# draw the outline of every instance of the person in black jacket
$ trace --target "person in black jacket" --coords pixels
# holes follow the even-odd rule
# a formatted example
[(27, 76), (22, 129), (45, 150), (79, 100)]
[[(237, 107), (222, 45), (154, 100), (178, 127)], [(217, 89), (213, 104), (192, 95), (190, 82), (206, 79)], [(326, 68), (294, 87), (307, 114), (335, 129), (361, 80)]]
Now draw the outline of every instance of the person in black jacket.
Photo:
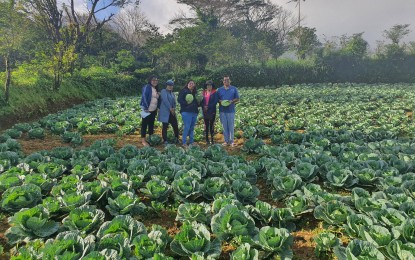
[[(216, 110), (218, 102), (219, 101), (218, 96), (216, 92), (216, 89), (212, 80), (208, 80), (206, 83), (202, 92), (202, 100), (201, 105), (203, 108), (203, 114), (205, 129), (206, 143), (209, 144), (213, 144), (214, 142), (214, 129), (216, 114)], [(209, 140), (209, 132), (211, 137)]]
[(184, 126), (182, 137), (182, 144), (185, 148), (187, 145), (187, 138), (189, 135), (189, 140), (188, 144), (190, 145), (194, 143), (194, 130), (196, 123), (199, 110), (198, 111), (198, 106), (199, 106), (196, 93), (197, 93), (195, 83), (193, 80), (189, 80), (185, 86), (180, 92), (178, 96), (178, 102), (180, 105), (180, 113), (181, 113)]

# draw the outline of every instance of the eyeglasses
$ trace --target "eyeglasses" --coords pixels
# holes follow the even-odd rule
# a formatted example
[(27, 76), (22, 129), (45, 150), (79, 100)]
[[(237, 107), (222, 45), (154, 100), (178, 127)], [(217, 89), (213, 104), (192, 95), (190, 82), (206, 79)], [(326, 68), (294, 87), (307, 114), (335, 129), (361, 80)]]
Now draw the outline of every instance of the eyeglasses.
[(226, 82), (230, 81), (230, 79), (225, 79), (222, 81)]
[(158, 81), (158, 79), (153, 79), (150, 81)]

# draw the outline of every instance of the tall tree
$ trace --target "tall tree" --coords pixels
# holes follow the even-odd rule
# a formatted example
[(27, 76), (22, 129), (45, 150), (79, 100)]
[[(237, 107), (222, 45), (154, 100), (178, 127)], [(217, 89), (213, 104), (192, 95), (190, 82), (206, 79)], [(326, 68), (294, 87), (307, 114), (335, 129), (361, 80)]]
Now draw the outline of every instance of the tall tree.
[(50, 39), (54, 43), (59, 43), (62, 39), (61, 31), (63, 23), (63, 10), (60, 9), (58, 5), (57, 0), (22, 0), (25, 5), (26, 12), (33, 16), (35, 22), (42, 28), (47, 32), (46, 37)]
[(297, 55), (298, 59), (305, 59), (307, 55), (311, 55), (315, 49), (322, 45), (321, 44), (317, 37), (315, 28), (303, 27), (298, 27), (291, 31), (288, 36), (288, 40), (290, 43), (291, 49), (295, 51)]
[(62, 39), (63, 17), (63, 10), (59, 8), (57, 0), (23, 0), (26, 12), (34, 18), (34, 21), (38, 27), (45, 31), (45, 35), (49, 42), (50, 46), (45, 50), (50, 56), (50, 67), (54, 76), (53, 89), (57, 89), (61, 86), (63, 71), (63, 61), (67, 47), (67, 45), (63, 43)]
[(391, 41), (391, 44), (384, 44), (384, 50), (382, 54), (388, 58), (397, 59), (401, 59), (405, 54), (405, 50), (406, 46), (403, 44), (401, 44), (401, 40), (411, 32), (411, 31), (408, 27), (411, 25), (407, 24), (398, 24), (393, 26), (389, 29), (388, 30), (384, 30), (384, 36), (386, 39)]
[(407, 24), (398, 24), (393, 26), (390, 29), (386, 30), (384, 30), (384, 37), (390, 40), (391, 40), (392, 44), (394, 44), (399, 45), (400, 41), (407, 35), (411, 32), (411, 30), (407, 28), (411, 25)]
[(70, 48), (73, 44), (76, 53), (82, 54), (91, 36), (94, 32), (98, 31), (114, 17), (115, 11), (130, 3), (134, 3), (139, 4), (139, 0), (81, 0), (87, 8), (84, 10), (78, 10), (79, 3), (73, 0), (69, 0), (69, 3), (63, 3), (62, 6), (55, 0), (24, 0), (26, 3), (27, 11), (34, 16), (36, 22), (42, 26), (46, 31), (54, 44), (58, 44), (62, 40), (66, 48)]
[(111, 0), (107, 1), (103, 0), (89, 0), (85, 1), (86, 6), (88, 6), (86, 12), (81, 12), (77, 10), (74, 0), (70, 0), (70, 5), (63, 4), (63, 8), (65, 11), (66, 17), (68, 20), (68, 34), (77, 52), (81, 54), (93, 33), (99, 30), (115, 16), (114, 8), (121, 8), (133, 1), (138, 4), (140, 0)]
[(12, 69), (16, 53), (20, 49), (23, 38), (23, 30), (26, 24), (23, 15), (19, 11), (15, 1), (13, 0), (6, 1), (2, 0), (0, 3), (0, 8), (3, 12), (0, 12), (0, 53), (3, 57), (5, 63), (6, 77), (4, 85), (4, 100), (8, 104), (10, 96), (11, 74)]
[(140, 9), (138, 5), (129, 5), (122, 9), (115, 15), (112, 21), (111, 25), (114, 29), (124, 40), (130, 44), (135, 52), (141, 47), (143, 47), (149, 38), (153, 36), (158, 34), (158, 27), (151, 23)]
[[(47, 36), (50, 40), (51, 46), (49, 49), (51, 53), (51, 66), (54, 76), (54, 89), (58, 89), (61, 83), (63, 75), (66, 69), (73, 71), (75, 61), (78, 61), (79, 66), (83, 66), (83, 60), (94, 33), (98, 31), (113, 18), (115, 9), (120, 8), (131, 2), (139, 3), (139, 0), (81, 0), (86, 9), (82, 10), (77, 9), (80, 3), (74, 0), (70, 0), (62, 5), (56, 0), (23, 0), (26, 4), (26, 11), (31, 14), (37, 24), (45, 30)], [(67, 66), (67, 62), (72, 63)]]

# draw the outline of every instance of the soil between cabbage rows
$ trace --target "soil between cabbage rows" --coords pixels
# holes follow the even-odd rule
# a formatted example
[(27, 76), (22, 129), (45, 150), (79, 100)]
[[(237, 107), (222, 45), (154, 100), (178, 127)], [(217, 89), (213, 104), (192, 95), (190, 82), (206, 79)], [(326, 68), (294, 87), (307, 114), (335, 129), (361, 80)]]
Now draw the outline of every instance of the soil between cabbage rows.
[[(320, 221), (316, 220), (311, 214), (306, 214), (301, 218), (297, 227), (298, 231), (292, 233), (294, 237), (294, 243), (292, 247), (294, 254), (294, 259), (311, 260), (319, 259), (314, 254), (315, 243), (312, 238), (317, 234), (323, 231)], [(57, 147), (70, 146), (69, 144), (62, 142), (61, 137), (47, 133), (45, 139), (41, 140), (37, 139), (29, 139), (27, 134), (23, 134), (18, 140), (22, 147), (22, 151), (26, 156), (34, 152), (44, 150), (50, 150)], [(131, 144), (141, 148), (142, 146), (139, 134), (136, 133), (132, 135), (125, 135), (121, 137), (114, 134), (83, 135), (84, 143), (75, 149), (79, 149), (88, 147), (93, 143), (98, 140), (111, 138), (117, 141), (115, 148), (119, 149), (127, 144)], [(152, 218), (141, 219), (147, 228), (150, 228), (152, 224), (157, 224), (167, 229), (169, 234), (173, 236), (179, 232), (181, 224), (179, 221), (175, 221), (176, 212), (165, 210), (156, 215)], [(4, 233), (8, 228), (7, 217), (1, 214), (0, 225), (0, 245), (3, 246), (5, 254), (0, 255), (0, 260), (9, 258), (8, 253), (10, 247), (7, 243)], [(271, 197), (271, 191), (262, 179), (259, 179), (257, 185), (261, 192), (258, 199), (265, 201), (277, 207), (283, 207), (283, 203), (275, 202)], [(236, 249), (233, 245), (229, 244), (222, 245), (222, 253), (219, 259), (228, 259), (231, 252)], [(234, 147), (225, 147), (229, 154), (237, 154), (241, 153), (241, 148), (243, 144), (243, 140), (239, 138), (236, 142), (238, 146)], [(220, 144), (223, 139), (218, 133), (215, 137), (216, 142)], [(203, 141), (198, 144), (203, 148), (208, 147)], [(259, 156), (247, 156), (247, 160), (255, 159)], [(161, 145), (155, 148), (162, 150), (163, 146)]]

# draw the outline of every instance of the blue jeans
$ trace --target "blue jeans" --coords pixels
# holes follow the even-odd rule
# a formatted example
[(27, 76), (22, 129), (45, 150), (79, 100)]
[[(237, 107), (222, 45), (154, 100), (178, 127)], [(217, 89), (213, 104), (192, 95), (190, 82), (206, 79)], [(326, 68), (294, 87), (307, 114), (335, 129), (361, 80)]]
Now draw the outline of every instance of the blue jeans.
[(233, 143), (234, 139), (234, 125), (235, 113), (230, 113), (220, 112), (220, 120), (223, 127), (223, 133), (225, 141), (225, 142), (229, 144)]
[(197, 113), (185, 112), (183, 112), (181, 113), (184, 126), (182, 137), (182, 143), (183, 145), (187, 143), (186, 142), (187, 136), (189, 136), (189, 144), (192, 144), (194, 141), (194, 129), (197, 119)]

